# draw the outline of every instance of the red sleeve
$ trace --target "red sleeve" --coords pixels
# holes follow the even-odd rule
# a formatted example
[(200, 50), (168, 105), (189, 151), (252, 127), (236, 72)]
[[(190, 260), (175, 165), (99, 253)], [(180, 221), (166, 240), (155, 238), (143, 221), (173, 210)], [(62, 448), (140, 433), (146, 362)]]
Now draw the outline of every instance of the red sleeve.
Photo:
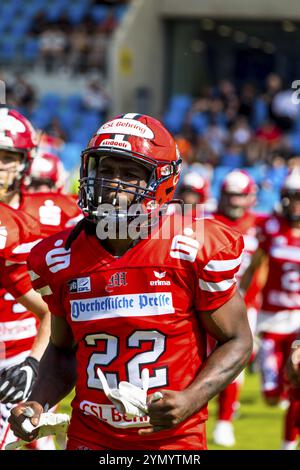
[(1, 279), (1, 285), (16, 298), (20, 297), (26, 294), (28, 291), (32, 289), (31, 281), (28, 272), (26, 264), (14, 264), (5, 266), (5, 260), (1, 259), (0, 263)]
[(244, 244), (242, 235), (235, 231), (231, 230), (219, 223), (215, 228), (216, 234), (212, 234), (208, 242), (209, 248), (214, 247), (214, 250), (205, 250), (206, 256), (198, 261), (198, 282), (196, 300), (196, 308), (201, 311), (207, 311), (217, 309), (230, 300), (236, 292), (237, 286), (235, 275), (238, 271), (240, 266)]
[(1, 285), (16, 298), (26, 294), (32, 288), (26, 265), (26, 260), (31, 249), (39, 240), (40, 233), (38, 223), (31, 217), (21, 211), (17, 211), (5, 205), (1, 205), (0, 247), (0, 261)]
[(47, 251), (45, 252), (44, 242), (41, 242), (32, 250), (27, 260), (27, 264), (32, 286), (42, 297), (47, 304), (51, 313), (56, 316), (62, 317), (66, 314), (63, 307), (63, 297), (61, 293), (62, 287), (59, 283), (55, 283), (55, 277), (51, 276), (45, 263), (45, 260)]

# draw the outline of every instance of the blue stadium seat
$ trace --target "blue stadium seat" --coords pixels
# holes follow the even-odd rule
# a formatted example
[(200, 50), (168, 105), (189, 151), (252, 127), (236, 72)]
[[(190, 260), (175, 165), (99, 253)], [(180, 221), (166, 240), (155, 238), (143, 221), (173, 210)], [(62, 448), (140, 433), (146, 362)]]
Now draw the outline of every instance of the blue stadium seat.
[(169, 108), (170, 110), (175, 111), (183, 112), (183, 113), (187, 112), (190, 108), (192, 104), (192, 97), (189, 95), (173, 95), (170, 101)]
[(231, 153), (226, 152), (221, 155), (220, 160), (220, 164), (223, 166), (230, 167), (233, 171), (233, 169), (242, 167), (244, 163), (244, 158), (243, 154)]
[(87, 7), (89, 6), (84, 3), (81, 4), (73, 5), (72, 4), (72, 8), (68, 11), (68, 17), (71, 23), (75, 25), (75, 24), (79, 24), (84, 18), (87, 12)]
[(52, 118), (53, 118), (53, 113), (46, 107), (41, 107), (34, 111), (31, 116), (31, 121), (36, 128), (43, 129), (47, 127), (50, 123)]
[(195, 132), (199, 135), (202, 135), (205, 131), (208, 125), (208, 118), (206, 114), (199, 112), (193, 115), (191, 119), (191, 126)]
[(83, 149), (85, 148), (92, 135), (92, 131), (84, 127), (82, 128), (78, 127), (80, 128), (73, 128), (70, 133), (69, 135), (71, 143), (72, 142), (76, 142), (74, 143), (80, 144), (82, 150)]
[(170, 111), (165, 114), (165, 115), (163, 120), (165, 125), (169, 131), (173, 134), (177, 134), (181, 131), (184, 120), (184, 116), (182, 113)]
[(81, 109), (82, 105), (82, 98), (80, 94), (73, 94), (69, 96), (68, 96), (65, 101), (65, 106), (69, 108), (73, 111), (77, 111)]
[(64, 145), (60, 151), (60, 156), (63, 163), (67, 171), (70, 171), (79, 165), (81, 152), (83, 148), (81, 144), (79, 143), (73, 142), (69, 142), (65, 144)]
[(64, 5), (59, 2), (54, 3), (48, 4), (47, 8), (46, 9), (46, 16), (49, 21), (53, 22), (59, 19), (64, 10)]
[(270, 213), (273, 211), (274, 207), (279, 201), (280, 200), (279, 193), (278, 191), (274, 191), (274, 189), (272, 188), (266, 189), (264, 188), (259, 191), (258, 198), (258, 203), (256, 209), (258, 211), (263, 212)]
[(50, 92), (42, 96), (40, 103), (40, 105), (43, 109), (44, 107), (51, 111), (57, 111), (59, 107), (61, 101), (61, 97), (58, 94)]
[(100, 23), (104, 21), (106, 19), (109, 9), (109, 7), (104, 5), (94, 5), (90, 10), (90, 16), (92, 20), (96, 23)]
[(12, 25), (11, 30), (13, 35), (19, 38), (22, 38), (26, 32), (30, 29), (30, 20), (26, 17), (22, 18), (18, 18), (20, 19), (14, 21)]
[(80, 125), (81, 129), (85, 129), (89, 134), (90, 138), (95, 131), (99, 128), (102, 122), (102, 120), (99, 116), (99, 114), (91, 111), (87, 111), (83, 113), (80, 113)]
[(252, 125), (256, 128), (258, 128), (263, 122), (267, 120), (268, 116), (268, 111), (266, 103), (261, 98), (257, 98), (254, 103), (254, 106), (252, 120)]
[(27, 38), (24, 44), (23, 49), (23, 55), (26, 61), (34, 61), (37, 57), (39, 53), (39, 40), (35, 38)]
[(76, 110), (70, 108), (64, 107), (63, 109), (59, 111), (58, 115), (60, 120), (60, 122), (64, 130), (69, 134), (76, 125), (78, 121), (78, 115)]
[(253, 179), (257, 185), (260, 185), (264, 179), (265, 177), (265, 165), (257, 165), (250, 167), (246, 167), (244, 168)]
[(19, 42), (17, 38), (13, 36), (6, 36), (4, 40), (1, 41), (0, 46), (0, 59), (1, 59), (6, 62), (11, 62), (16, 56), (18, 52), (18, 48)]

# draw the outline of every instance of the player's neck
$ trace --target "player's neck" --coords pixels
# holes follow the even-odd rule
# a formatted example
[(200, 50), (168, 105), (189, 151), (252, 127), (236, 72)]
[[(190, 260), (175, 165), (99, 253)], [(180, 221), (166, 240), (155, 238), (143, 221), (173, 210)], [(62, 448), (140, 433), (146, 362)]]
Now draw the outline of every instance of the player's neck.
[(294, 235), (295, 236), (300, 237), (300, 221), (293, 221), (291, 225), (292, 231)]
[(3, 199), (3, 202), (11, 207), (15, 208), (19, 208), (18, 207), (20, 203), (20, 195), (18, 191), (15, 191), (5, 195)]
[(135, 241), (136, 240), (130, 239), (132, 238), (122, 239), (110, 239), (108, 238), (102, 241), (101, 242), (102, 246), (110, 253), (114, 256), (119, 257), (123, 255), (131, 248)]

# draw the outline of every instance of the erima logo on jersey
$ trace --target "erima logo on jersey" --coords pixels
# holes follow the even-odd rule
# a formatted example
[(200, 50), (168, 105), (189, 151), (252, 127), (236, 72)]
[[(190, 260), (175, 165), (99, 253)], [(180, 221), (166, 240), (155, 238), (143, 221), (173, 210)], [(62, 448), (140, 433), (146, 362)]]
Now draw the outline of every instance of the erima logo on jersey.
[(90, 277), (82, 277), (84, 278), (79, 278), (71, 280), (68, 284), (70, 293), (75, 293), (90, 292), (91, 290), (91, 282)]
[(154, 280), (153, 280), (148, 283), (152, 286), (170, 286), (171, 284), (171, 282), (167, 280), (162, 280), (166, 275), (166, 271), (160, 273), (156, 271), (153, 271), (154, 276), (158, 279)]
[(147, 293), (109, 296), (86, 299), (74, 300), (70, 300), (71, 308), (71, 319), (74, 321), (85, 321), (106, 319), (111, 318), (148, 316), (155, 315), (162, 315), (174, 313), (172, 293), (168, 292), (156, 292), (152, 293)]

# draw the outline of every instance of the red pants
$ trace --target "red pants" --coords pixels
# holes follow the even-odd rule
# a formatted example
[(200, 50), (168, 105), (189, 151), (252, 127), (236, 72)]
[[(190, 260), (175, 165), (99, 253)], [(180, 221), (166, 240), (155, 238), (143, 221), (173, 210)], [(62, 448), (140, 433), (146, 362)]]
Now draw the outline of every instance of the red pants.
[(262, 380), (262, 386), (263, 392), (266, 397), (279, 397), (282, 395), (284, 388), (284, 368), (291, 351), (291, 343), (297, 338), (297, 334), (279, 334), (264, 332), (262, 335), (262, 343), (260, 353)]

